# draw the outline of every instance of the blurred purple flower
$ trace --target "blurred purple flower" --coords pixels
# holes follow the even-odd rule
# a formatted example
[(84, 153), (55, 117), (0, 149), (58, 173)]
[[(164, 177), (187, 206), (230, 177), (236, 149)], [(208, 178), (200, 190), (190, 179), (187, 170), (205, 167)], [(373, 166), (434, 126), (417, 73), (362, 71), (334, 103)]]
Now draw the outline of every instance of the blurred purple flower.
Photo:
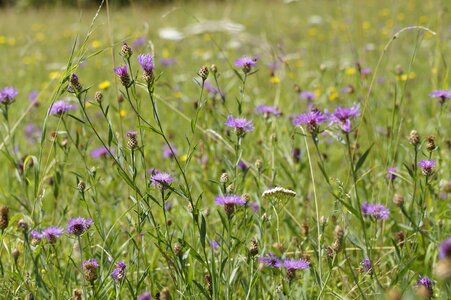
[(114, 69), (115, 74), (119, 76), (120, 77), (128, 76), (128, 70), (126, 65), (122, 66), (116, 67)]
[(380, 204), (370, 204), (366, 202), (364, 204), (363, 202), (361, 209), (364, 216), (366, 216), (370, 215), (376, 218), (377, 219), (381, 219), (385, 220), (389, 218), (390, 212), (384, 205)]
[(215, 251), (219, 248), (220, 245), (218, 241), (214, 239), (212, 240), (210, 240), (209, 243), (212, 250)]
[(239, 164), (238, 162), (238, 167), (243, 171), (247, 170), (249, 167), (244, 161), (240, 160)]
[[(170, 159), (175, 157), (178, 153), (178, 149), (174, 146), (171, 143), (170, 148), (166, 143), (163, 147), (163, 157), (167, 159)], [(171, 150), (172, 147), (172, 152)]]
[(42, 131), (39, 127), (32, 123), (30, 123), (25, 126), (24, 131), (26, 137), (30, 143), (34, 143), (41, 138)]
[(279, 116), (281, 115), (281, 114), (277, 107), (273, 106), (263, 105), (258, 105), (256, 108), (256, 113), (264, 114), (266, 118), (267, 117), (270, 115)]
[(440, 103), (444, 103), (447, 100), (451, 98), (451, 91), (447, 90), (435, 90), (429, 95), (434, 98), (438, 98), (440, 102)]
[(419, 276), (419, 280), (417, 280), (417, 284), (416, 286), (417, 288), (421, 286), (424, 286), (432, 295), (432, 291), (433, 285), (432, 280), (426, 276), (425, 277)]
[(244, 199), (239, 196), (230, 194), (232, 195), (225, 195), (217, 196), (215, 199), (215, 204), (220, 205), (224, 205), (231, 204), (243, 206), (246, 202)]
[(345, 107), (337, 107), (335, 111), (332, 113), (328, 113), (329, 120), (333, 123), (339, 125), (344, 132), (349, 133), (351, 130), (351, 122), (350, 120), (355, 118), (359, 116), (360, 114), (360, 104), (356, 104), (349, 108)]
[(136, 39), (132, 42), (132, 47), (134, 48), (138, 48), (144, 45), (145, 45), (146, 39), (145, 41), (145, 37), (140, 37)]
[(272, 253), (268, 253), (266, 256), (262, 257), (259, 258), (259, 262), (264, 263), (266, 266), (271, 267), (279, 268), (282, 267), (282, 261), (279, 257)]
[(449, 237), (439, 245), (439, 259), (450, 258), (451, 258), (451, 237)]
[(257, 60), (248, 56), (243, 56), (235, 61), (235, 66), (238, 67), (242, 68), (245, 73), (246, 73), (250, 72), (252, 68), (256, 66), (256, 62)]
[(41, 240), (43, 237), (43, 235), (36, 230), (32, 230), (30, 233), (30, 237), (35, 240)]
[(253, 123), (252, 120), (248, 120), (244, 118), (234, 118), (230, 115), (229, 115), (225, 123), (226, 126), (234, 128), (238, 134), (242, 134), (245, 132), (253, 131), (254, 129)]
[(371, 260), (367, 258), (365, 258), (361, 260), (360, 264), (362, 265), (363, 269), (365, 272), (369, 272), (371, 270), (372, 266)]
[(142, 293), (142, 294), (138, 296), (138, 300), (150, 300), (152, 299), (151, 294), (150, 292), (146, 292)]
[(397, 168), (395, 167), (388, 167), (387, 169), (387, 173), (386, 178), (389, 180), (393, 180), (397, 178), (395, 177), (397, 177), (395, 173), (397, 173)]
[(92, 224), (93, 224), (93, 220), (91, 219), (85, 219), (81, 217), (76, 218), (70, 219), (67, 225), (67, 229), (68, 233), (73, 234), (77, 236), (79, 236), (89, 229)]
[(260, 207), (258, 203), (259, 202), (254, 201), (256, 202), (253, 202), (249, 203), (249, 207), (254, 213), (258, 211)]
[(155, 186), (166, 186), (172, 183), (173, 181), (173, 179), (171, 175), (167, 173), (157, 173), (150, 177), (150, 179), (151, 183)]
[(312, 101), (316, 98), (316, 94), (315, 93), (311, 91), (305, 90), (306, 91), (302, 91), (299, 95), (300, 98), (308, 101)]
[(43, 237), (47, 238), (50, 243), (55, 243), (57, 238), (63, 234), (63, 229), (55, 226), (51, 226), (42, 230), (42, 237)]
[(125, 273), (126, 265), (123, 261), (118, 261), (120, 262), (117, 262), (114, 269), (111, 274), (111, 275), (115, 281), (118, 281), (125, 277)]
[(15, 99), (19, 93), (18, 92), (15, 88), (11, 87), (4, 87), (0, 92), (0, 102), (7, 105), (12, 103)]
[(417, 165), (422, 168), (422, 173), (425, 175), (431, 175), (436, 165), (436, 161), (434, 160), (423, 160), (419, 162), (418, 161)]
[(306, 260), (302, 259), (297, 260), (293, 259), (288, 259), (283, 262), (284, 269), (285, 268), (289, 270), (305, 269), (309, 269), (310, 266), (310, 262)]
[(174, 58), (160, 58), (159, 63), (164, 66), (167, 67), (168, 67), (175, 64), (176, 63), (176, 59)]
[(50, 109), (49, 113), (50, 115), (61, 116), (66, 113), (72, 110), (74, 110), (76, 109), (76, 105), (71, 104), (68, 102), (63, 100), (59, 100), (59, 101), (54, 102)]
[[(107, 148), (103, 146), (101, 146), (91, 151), (91, 157), (96, 158), (106, 158), (109, 154), (109, 152)], [(113, 151), (114, 150), (110, 149), (110, 152), (113, 153)]]

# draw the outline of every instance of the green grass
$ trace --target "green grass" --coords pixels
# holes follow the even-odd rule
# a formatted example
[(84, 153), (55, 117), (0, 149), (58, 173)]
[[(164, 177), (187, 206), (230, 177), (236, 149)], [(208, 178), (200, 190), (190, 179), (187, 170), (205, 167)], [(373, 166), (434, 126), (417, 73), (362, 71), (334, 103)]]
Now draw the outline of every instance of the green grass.
[[(438, 245), (451, 235), (449, 192), (450, 169), (449, 140), (450, 115), (447, 101), (443, 106), (429, 95), (435, 89), (449, 90), (450, 4), (446, 1), (295, 1), (288, 3), (256, 0), (148, 6), (133, 5), (122, 9), (102, 7), (100, 11), (67, 9), (0, 10), (0, 61), (3, 70), (0, 87), (14, 86), (20, 94), (4, 113), (0, 130), (3, 184), (0, 189), (0, 203), (9, 207), (9, 224), (2, 232), (0, 289), (5, 299), (20, 299), (32, 294), (35, 299), (69, 299), (76, 288), (83, 292), (83, 299), (134, 299), (146, 290), (155, 296), (167, 286), (173, 298), (250, 299), (382, 299), (397, 290), (407, 299), (421, 297), (421, 289), (415, 287), (419, 275), (433, 278), (433, 296), (446, 300), (450, 291), (450, 279), (434, 271), (450, 259), (438, 260)], [(336, 107), (361, 103), (362, 114), (352, 121), (353, 129), (348, 137), (336, 126), (322, 123), (318, 135), (301, 126), (293, 127), (291, 117), (308, 111), (307, 101), (300, 98), (295, 87), (317, 93), (313, 106), (333, 113)], [(295, 280), (289, 281), (283, 268), (266, 267), (257, 260), (271, 252), (285, 259), (309, 259), (310, 270), (297, 270)], [(241, 207), (229, 219), (222, 208), (214, 203), (216, 195), (234, 193), (259, 204), (258, 212)], [(240, 138), (224, 124), (228, 115), (238, 116), (238, 102), (242, 102), (243, 118), (252, 119), (255, 129)], [(36, 245), (30, 241), (30, 230), (60, 225), (66, 231), (54, 245), (43, 240)], [(154, 53), (156, 82), (147, 87), (135, 57), (142, 53)], [(382, 222), (361, 215), (359, 203), (380, 203), (390, 208), (390, 218)], [(225, 97), (225, 102), (204, 90), (198, 72), (203, 65), (210, 67), (209, 82), (216, 86), (211, 65), (217, 66), (216, 80)], [(94, 225), (79, 238), (66, 232), (67, 220), (80, 216), (94, 219)], [(163, 191), (148, 183), (150, 167), (172, 174), (174, 182)], [(78, 103), (78, 108), (63, 117), (45, 116), (54, 101), (62, 99)], [(262, 193), (277, 185), (295, 191), (297, 196), (284, 202), (263, 198)], [(245, 54), (258, 57), (256, 72), (246, 77), (233, 61)], [(112, 68), (128, 63), (132, 67), (133, 85), (124, 89)], [(81, 261), (95, 257), (99, 263), (98, 277), (91, 285), (84, 276)], [(206, 20), (223, 20), (235, 23), (243, 31), (211, 32)], [(145, 46), (135, 47), (129, 62), (119, 55), (123, 40), (131, 45), (139, 36), (146, 38)], [(283, 116), (266, 118), (254, 112), (258, 104), (276, 105)], [(415, 163), (428, 158), (438, 161), (434, 174), (425, 177)], [(77, 73), (84, 91), (76, 94), (66, 92), (69, 74)], [(175, 28), (187, 35), (177, 42), (160, 37), (162, 28)], [(110, 275), (117, 260), (127, 264), (125, 279), (114, 281)], [(95, 159), (89, 153), (104, 144), (114, 151), (114, 157)], [(126, 131), (137, 130), (138, 150), (128, 149)], [(419, 131), (422, 143), (415, 149), (407, 139), (413, 128)], [(162, 149), (169, 143), (178, 149), (174, 159), (164, 158)], [(29, 138), (24, 131), (32, 124), (43, 131), (42, 137)], [(391, 183), (385, 178), (388, 167), (397, 167), (397, 178)], [(361, 259), (371, 258), (372, 272), (362, 272)], [(392, 202), (395, 193), (405, 196), (403, 210)], [(38, 107), (26, 99), (32, 90), (38, 91)], [(251, 256), (248, 249), (253, 240), (258, 241), (258, 256)], [(159, 63), (160, 58), (175, 58), (176, 64), (166, 67)], [(428, 151), (426, 137), (435, 136), (436, 149)], [(24, 233), (17, 227), (22, 218), (30, 228)], [(210, 248), (209, 241), (215, 239), (221, 245), (215, 252)], [(104, 94), (101, 105), (93, 99), (99, 89)], [(359, 74), (359, 66), (373, 70), (368, 76)], [(403, 245), (394, 237), (401, 232), (406, 236)], [(292, 158), (294, 148), (302, 151), (299, 160)], [(268, 65), (276, 60), (279, 66), (273, 73)], [(219, 182), (222, 173), (228, 173), (229, 182)], [(240, 160), (249, 165), (245, 172), (239, 168)], [(344, 230), (344, 236), (337, 238), (337, 225)], [(172, 210), (161, 209), (166, 202), (172, 203)], [(78, 187), (81, 180), (87, 185), (82, 193)], [(21, 253), (16, 261), (12, 254), (16, 248)], [(194, 25), (203, 30), (192, 34)]]

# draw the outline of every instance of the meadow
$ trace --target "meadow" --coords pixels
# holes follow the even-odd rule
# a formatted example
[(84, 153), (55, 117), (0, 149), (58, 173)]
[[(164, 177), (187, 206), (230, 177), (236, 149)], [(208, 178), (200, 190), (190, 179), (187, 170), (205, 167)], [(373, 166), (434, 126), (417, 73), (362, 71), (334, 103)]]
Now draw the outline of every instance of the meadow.
[(0, 299), (427, 299), (449, 299), (451, 292), (451, 221), (450, 116), (451, 1), (441, 0), (297, 1), (179, 1), (174, 4), (115, 7), (105, 2), (98, 8), (51, 7), (35, 9), (3, 8), (0, 12), (0, 108), (2, 112), (0, 130), (1, 174), (5, 181), (0, 186)]

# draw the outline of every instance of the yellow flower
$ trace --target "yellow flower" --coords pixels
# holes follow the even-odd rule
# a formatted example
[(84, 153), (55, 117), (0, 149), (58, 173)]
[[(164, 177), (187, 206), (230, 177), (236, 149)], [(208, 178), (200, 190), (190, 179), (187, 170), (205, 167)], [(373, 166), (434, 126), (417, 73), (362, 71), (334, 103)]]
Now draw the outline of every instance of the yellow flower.
[(356, 69), (353, 67), (347, 67), (345, 70), (345, 74), (348, 75), (352, 75), (356, 74)]
[(94, 40), (93, 42), (92, 40), (91, 46), (92, 48), (97, 49), (101, 47), (102, 45), (100, 41), (98, 40)]
[(365, 20), (362, 24), (362, 29), (366, 31), (366, 30), (370, 29), (371, 25), (370, 22), (366, 21)]
[(314, 92), (316, 96), (316, 98), (319, 98), (321, 95), (321, 89), (317, 88), (319, 89), (315, 89)]
[(126, 111), (122, 109), (122, 110), (119, 111), (119, 114), (120, 118), (124, 118), (126, 116), (127, 112)]
[(169, 58), (170, 56), (168, 49), (164, 48), (162, 52), (162, 57), (165, 58)]
[(98, 88), (102, 90), (108, 89), (111, 85), (112, 84), (108, 81), (106, 80), (104, 81), (100, 83), (99, 82)]
[(178, 98), (182, 98), (183, 95), (180, 91), (176, 91), (174, 94), (175, 97)]
[(7, 40), (5, 36), (0, 35), (0, 45), (5, 44)]
[(335, 87), (333, 86), (328, 88), (328, 98), (330, 101), (334, 101), (338, 99), (339, 95)]
[(314, 27), (310, 28), (309, 28), (307, 32), (307, 34), (311, 37), (315, 37), (318, 33), (318, 29)]
[(58, 79), (60, 76), (60, 72), (56, 71), (53, 71), (49, 73), (49, 78), (53, 80), (56, 79)]
[(16, 43), (16, 39), (12, 37), (8, 38), (8, 45), (10, 46), (14, 46)]
[(188, 155), (186, 154), (185, 154), (181, 156), (180, 159), (183, 163), (184, 162), (188, 159)]
[(280, 83), (281, 79), (280, 81), (280, 78), (274, 75), (270, 77), (272, 78), (270, 79), (271, 83), (276, 84)]
[(93, 106), (93, 104), (91, 102), (87, 101), (86, 100), (85, 107), (88, 108)]

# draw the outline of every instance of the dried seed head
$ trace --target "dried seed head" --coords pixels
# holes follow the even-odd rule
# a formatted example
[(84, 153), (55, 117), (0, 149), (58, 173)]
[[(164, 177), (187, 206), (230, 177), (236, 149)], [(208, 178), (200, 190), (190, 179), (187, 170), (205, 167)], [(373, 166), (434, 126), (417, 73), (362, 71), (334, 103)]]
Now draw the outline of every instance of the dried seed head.
[(204, 81), (208, 78), (209, 72), (208, 68), (205, 65), (201, 67), (198, 73), (198, 74), (202, 79)]
[(255, 166), (260, 173), (263, 167), (263, 161), (261, 159), (257, 159), (255, 162)]
[(134, 150), (138, 147), (137, 134), (136, 132), (132, 131), (128, 131), (126, 134), (127, 138), (128, 138), (127, 143), (127, 147), (128, 145), (129, 149)]
[(435, 136), (428, 136), (427, 138), (426, 149), (431, 152), (436, 149), (435, 138)]
[(259, 251), (258, 247), (258, 243), (257, 240), (253, 240), (250, 242), (249, 253), (252, 257), (253, 256), (257, 255)]
[(222, 173), (220, 177), (220, 182), (223, 183), (227, 183), (229, 181), (229, 177), (228, 173)]
[(98, 275), (97, 274), (97, 269), (99, 266), (96, 260), (89, 260), (84, 262), (83, 263), (83, 271), (86, 282), (87, 281), (92, 283), (93, 282), (97, 279)]
[(247, 193), (243, 193), (242, 196), (242, 197), (246, 202), (246, 203), (250, 201), (251, 200), (251, 196)]
[(437, 276), (438, 277), (444, 280), (448, 280), (451, 279), (451, 258), (446, 258), (444, 259), (438, 260), (438, 261), (435, 267), (434, 271)]
[(404, 198), (401, 194), (395, 193), (393, 197), (393, 202), (395, 205), (399, 207), (403, 206), (404, 202)]
[(397, 66), (396, 64), (395, 70), (395, 74), (398, 75), (402, 75), (404, 72), (402, 67), (399, 63)]
[(235, 204), (231, 203), (225, 203), (224, 206), (224, 210), (227, 216), (230, 217), (234, 213), (235, 209)]
[(103, 95), (101, 91), (96, 91), (95, 94), (94, 98), (98, 103), (102, 102), (103, 99)]
[(343, 238), (344, 234), (344, 230), (340, 225), (336, 225), (334, 231), (334, 236), (337, 240), (341, 240)]
[(228, 185), (226, 189), (226, 193), (229, 194), (233, 194), (235, 190), (235, 186), (232, 182), (232, 184)]
[(74, 289), (72, 293), (72, 298), (70, 299), (75, 300), (82, 300), (82, 291), (79, 289)]
[(149, 84), (153, 82), (154, 78), (154, 75), (153, 70), (144, 70), (143, 73), (142, 77), (145, 82)]
[(332, 250), (336, 253), (340, 252), (342, 248), (341, 247), (341, 243), (339, 239), (336, 239), (332, 245), (331, 246)]
[(218, 73), (217, 72), (217, 66), (214, 64), (212, 64), (210, 68), (211, 72), (214, 74)]
[(6, 229), (9, 223), (9, 209), (7, 206), (4, 206), (0, 207), (0, 229), (2, 230)]
[(294, 280), (296, 275), (296, 269), (287, 269), (287, 270), (286, 274), (287, 278), (290, 282)]
[(167, 287), (166, 287), (162, 289), (160, 293), (160, 300), (169, 300), (171, 299), (170, 292), (169, 288)]
[(420, 137), (418, 132), (416, 130), (412, 130), (410, 133), (409, 138), (409, 143), (415, 146), (419, 145), (420, 141)]
[(302, 235), (307, 236), (308, 236), (309, 232), (309, 225), (307, 223), (303, 223), (302, 225), (301, 223), (301, 231)]
[(423, 299), (431, 299), (433, 295), (433, 293), (432, 289), (429, 288), (424, 285), (420, 285), (416, 288), (416, 292), (417, 296)]
[(131, 57), (133, 53), (133, 52), (130, 46), (125, 42), (123, 42), (123, 44), (121, 48), (121, 53), (120, 51), (121, 56), (122, 56), (127, 59)]
[(206, 274), (204, 277), (207, 290), (211, 293), (212, 289), (212, 279), (210, 275)]
[(174, 254), (178, 256), (180, 256), (182, 253), (183, 248), (181, 244), (177, 243), (175, 243), (173, 247)]
[(285, 252), (285, 248), (283, 244), (279, 242), (277, 242), (275, 243), (271, 246), (281, 253), (284, 253)]
[(80, 180), (77, 186), (77, 187), (80, 192), (84, 192), (86, 188), (86, 183), (84, 181)]
[(395, 239), (397, 243), (400, 247), (403, 247), (405, 243), (405, 233), (402, 231), (400, 231), (395, 233)]
[(121, 94), (119, 94), (117, 98), (117, 102), (120, 103), (124, 102), (124, 100), (125, 100), (123, 95)]

